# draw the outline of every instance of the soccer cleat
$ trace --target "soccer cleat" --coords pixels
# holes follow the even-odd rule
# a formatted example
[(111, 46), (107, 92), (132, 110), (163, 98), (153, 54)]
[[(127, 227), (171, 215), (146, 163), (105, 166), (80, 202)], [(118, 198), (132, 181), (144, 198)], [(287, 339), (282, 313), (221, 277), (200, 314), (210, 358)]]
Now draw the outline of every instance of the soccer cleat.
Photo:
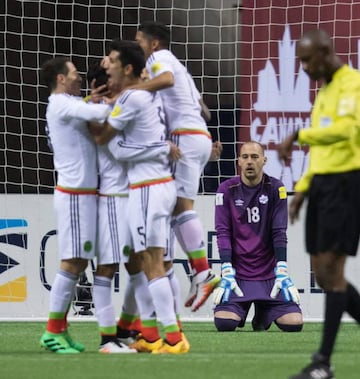
[(307, 366), (298, 374), (290, 377), (289, 379), (335, 379), (333, 370), (328, 363), (325, 358), (318, 353), (313, 356), (313, 362)]
[(163, 342), (161, 338), (153, 342), (152, 342), (147, 341), (141, 334), (137, 336), (136, 341), (132, 344), (128, 346), (134, 350), (135, 348), (137, 352), (145, 352), (150, 353), (154, 351), (154, 350), (158, 350), (162, 346)]
[(117, 338), (119, 342), (128, 346), (129, 346), (136, 342), (136, 339), (130, 336), (128, 337), (117, 337)]
[(190, 344), (187, 338), (184, 333), (185, 332), (181, 332), (182, 341), (183, 341), (188, 352), (190, 349)]
[(214, 290), (219, 284), (221, 280), (220, 276), (216, 274), (209, 269), (205, 278), (204, 276), (204, 272), (199, 273), (195, 275), (192, 279), (190, 291), (187, 300), (185, 304), (186, 307), (193, 305), (192, 310), (194, 312), (198, 310), (206, 301)]
[(165, 340), (163, 344), (159, 349), (152, 351), (152, 354), (183, 354), (188, 352), (190, 348), (190, 344), (186, 339), (186, 343), (184, 340), (179, 341), (176, 345), (171, 345)]
[(79, 353), (79, 351), (70, 346), (63, 333), (56, 334), (45, 331), (40, 340), (40, 345), (48, 350), (58, 354), (75, 354)]
[(122, 354), (137, 353), (137, 350), (135, 349), (130, 348), (126, 345), (120, 342), (114, 341), (110, 341), (106, 343), (101, 345), (100, 344), (99, 351), (100, 353), (107, 354)]
[(85, 350), (85, 346), (81, 343), (74, 341), (72, 337), (70, 335), (67, 329), (63, 332), (64, 337), (70, 346), (72, 348), (79, 351), (79, 352), (83, 352)]

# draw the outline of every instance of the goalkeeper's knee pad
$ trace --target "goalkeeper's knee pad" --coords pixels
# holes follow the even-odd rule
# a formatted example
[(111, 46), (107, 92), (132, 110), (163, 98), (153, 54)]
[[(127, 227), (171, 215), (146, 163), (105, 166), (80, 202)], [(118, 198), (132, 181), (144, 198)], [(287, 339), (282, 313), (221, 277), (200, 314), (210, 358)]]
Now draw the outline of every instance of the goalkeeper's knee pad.
[(275, 321), (276, 324), (279, 328), (280, 329), (285, 332), (299, 332), (302, 330), (303, 324), (282, 324)]
[(230, 331), (234, 331), (239, 324), (239, 322), (240, 321), (231, 319), (219, 318), (215, 317), (214, 320), (215, 325), (218, 331), (223, 332)]

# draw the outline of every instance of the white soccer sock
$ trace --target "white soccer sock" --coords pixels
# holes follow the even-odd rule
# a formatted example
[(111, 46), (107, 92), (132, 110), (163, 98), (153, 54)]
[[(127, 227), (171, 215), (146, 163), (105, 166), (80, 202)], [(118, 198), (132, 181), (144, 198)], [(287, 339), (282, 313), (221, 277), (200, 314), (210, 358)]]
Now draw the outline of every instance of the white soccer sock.
[(156, 319), (154, 306), (151, 293), (150, 293), (148, 285), (148, 281), (144, 272), (140, 272), (131, 276), (131, 280), (134, 287), (136, 303), (139, 311), (141, 320), (151, 320)]
[(134, 281), (136, 281), (136, 279), (132, 279), (134, 275), (129, 275), (125, 291), (122, 309), (123, 312), (129, 315), (133, 315), (134, 316), (138, 314), (138, 309), (135, 297), (135, 286)]
[(200, 220), (196, 212), (192, 210), (183, 212), (177, 216), (172, 221), (172, 226), (178, 241), (182, 248), (185, 253), (188, 253), (199, 249), (204, 248), (204, 230)]
[(100, 327), (107, 327), (116, 325), (115, 314), (114, 308), (112, 304), (111, 295), (111, 287), (112, 279), (102, 276), (94, 276), (93, 294), (92, 292), (95, 309), (97, 319)]
[(50, 300), (49, 311), (52, 312), (66, 313), (68, 309), (69, 305), (73, 299), (74, 289), (78, 280), (77, 276), (59, 269), (56, 275), (53, 283), (50, 294)]
[(173, 268), (172, 268), (166, 272), (166, 274), (169, 280), (172, 292), (174, 299), (174, 307), (176, 315), (179, 315), (181, 310), (181, 289), (179, 281), (177, 277)]
[(167, 276), (164, 277), (156, 278), (150, 281), (148, 286), (151, 294), (157, 316), (157, 320), (161, 322), (164, 327), (172, 325), (177, 325), (177, 322), (174, 307), (174, 299), (171, 288), (169, 280)]

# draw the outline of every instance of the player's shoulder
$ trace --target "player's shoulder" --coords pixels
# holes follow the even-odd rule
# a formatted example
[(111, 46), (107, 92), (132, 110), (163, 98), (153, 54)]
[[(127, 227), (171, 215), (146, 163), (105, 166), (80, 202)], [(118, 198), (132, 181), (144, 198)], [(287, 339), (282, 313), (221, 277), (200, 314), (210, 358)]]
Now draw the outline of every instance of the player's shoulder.
[(218, 193), (223, 193), (227, 192), (232, 188), (238, 187), (240, 184), (240, 178), (239, 176), (235, 176), (222, 182), (219, 186), (217, 190)]
[(120, 105), (128, 104), (132, 104), (134, 105), (142, 102), (146, 100), (151, 100), (152, 98), (152, 94), (148, 91), (136, 89), (128, 89), (121, 94), (117, 100), (117, 104)]
[(270, 190), (277, 194), (280, 199), (286, 199), (287, 197), (287, 191), (285, 186), (283, 182), (277, 178), (264, 174), (264, 184), (269, 186)]
[(358, 91), (358, 90), (360, 86), (360, 71), (351, 67), (347, 65), (344, 65), (340, 70), (338, 77), (340, 87), (347, 91), (351, 90)]

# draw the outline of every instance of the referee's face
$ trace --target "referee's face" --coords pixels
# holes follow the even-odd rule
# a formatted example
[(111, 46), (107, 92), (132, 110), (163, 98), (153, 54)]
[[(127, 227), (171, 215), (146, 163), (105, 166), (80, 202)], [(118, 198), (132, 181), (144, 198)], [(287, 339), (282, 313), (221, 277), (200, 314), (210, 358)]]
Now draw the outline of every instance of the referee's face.
[(313, 42), (309, 39), (305, 38), (297, 44), (296, 52), (299, 59), (301, 63), (303, 69), (311, 79), (316, 81), (325, 77), (326, 75), (326, 56), (323, 50), (316, 48)]

